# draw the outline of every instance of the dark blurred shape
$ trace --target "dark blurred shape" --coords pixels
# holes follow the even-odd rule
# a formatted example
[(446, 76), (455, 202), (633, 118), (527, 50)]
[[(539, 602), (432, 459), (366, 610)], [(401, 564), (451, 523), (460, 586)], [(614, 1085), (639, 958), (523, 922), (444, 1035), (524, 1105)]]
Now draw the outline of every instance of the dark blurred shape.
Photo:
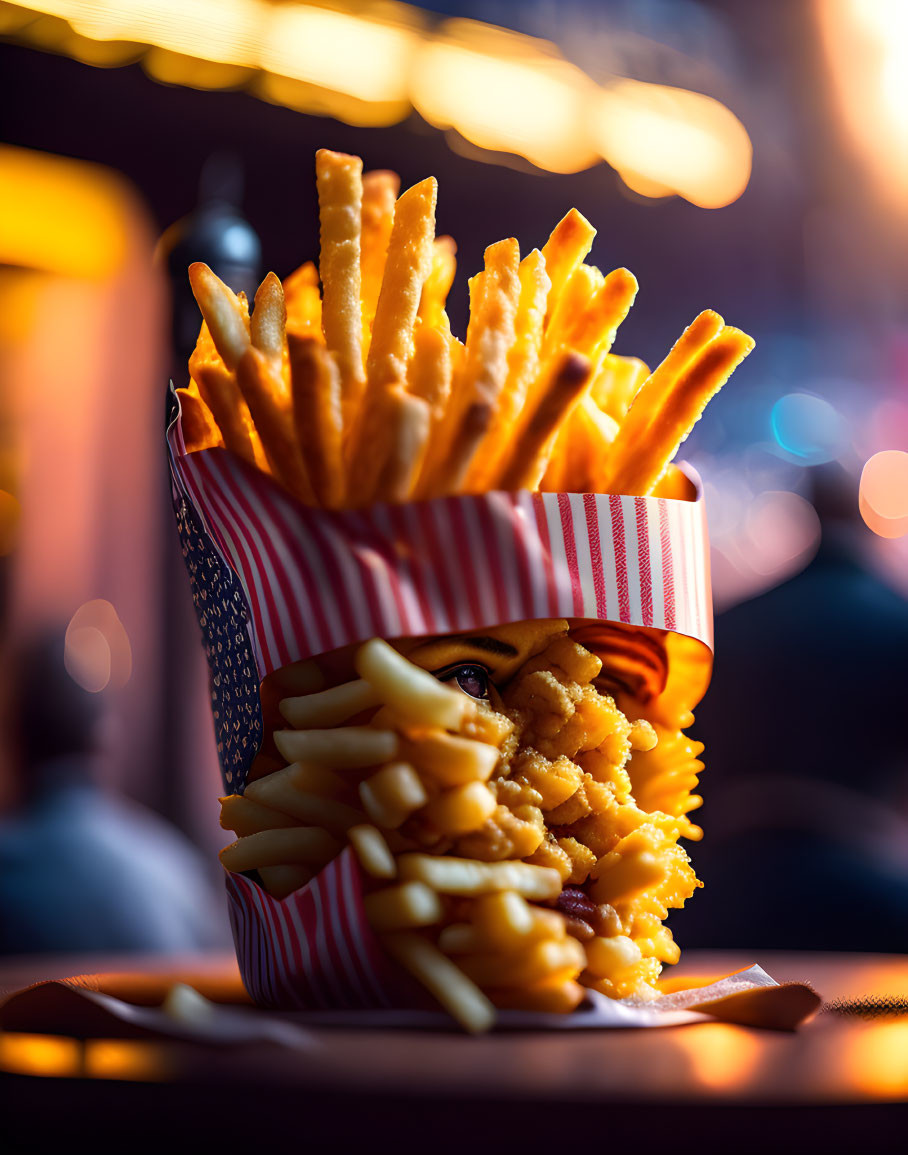
[(671, 923), (684, 946), (802, 948), (881, 951), (908, 951), (908, 758), (905, 751), (905, 664), (908, 653), (908, 602), (879, 581), (862, 562), (855, 484), (838, 465), (832, 464), (814, 469), (812, 500), (822, 523), (822, 544), (811, 565), (790, 581), (717, 617), (714, 679), (695, 720), (694, 734), (705, 743), (704, 840), (691, 854), (705, 887)]
[(109, 720), (109, 709), (102, 695), (88, 693), (68, 675), (64, 661), (64, 636), (62, 628), (33, 639), (11, 664), (16, 673), (11, 723), (21, 758), (22, 806), (0, 822), (0, 954), (106, 951), (139, 952), (193, 951), (224, 945), (226, 930), (221, 898), (211, 888), (198, 854), (177, 830), (149, 810), (101, 788), (97, 780), (102, 730)]
[(236, 292), (244, 291), (251, 302), (260, 281), (262, 257), (258, 235), (240, 211), (245, 184), (242, 163), (236, 154), (223, 152), (209, 155), (202, 168), (199, 181), (198, 207), (166, 230), (159, 243), (159, 255), (165, 259), (172, 286), (174, 352), (177, 365), (184, 367), (195, 345), (200, 325), (199, 311), (191, 292), (187, 275), (188, 266), (197, 260), (208, 264), (218, 276)]

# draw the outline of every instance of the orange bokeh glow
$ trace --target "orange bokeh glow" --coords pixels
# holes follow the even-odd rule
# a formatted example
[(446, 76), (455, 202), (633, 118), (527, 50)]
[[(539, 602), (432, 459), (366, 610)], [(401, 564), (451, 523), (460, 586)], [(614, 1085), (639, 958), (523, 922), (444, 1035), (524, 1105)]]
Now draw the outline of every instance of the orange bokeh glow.
[(875, 454), (867, 461), (862, 472), (859, 490), (859, 508), (864, 521), (872, 531), (882, 537), (896, 538), (908, 533), (908, 453), (896, 450), (886, 450)]

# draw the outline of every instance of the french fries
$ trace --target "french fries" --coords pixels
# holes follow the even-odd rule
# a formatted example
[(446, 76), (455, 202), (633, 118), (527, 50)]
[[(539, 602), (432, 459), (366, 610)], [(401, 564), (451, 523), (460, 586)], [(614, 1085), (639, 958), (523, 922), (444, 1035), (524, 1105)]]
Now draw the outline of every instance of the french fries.
[(189, 277), (205, 321), (190, 367), (197, 394), (180, 392), (186, 414), (184, 438), (189, 452), (223, 447), (269, 473), (302, 503), (339, 510), (501, 488), (651, 494), (707, 402), (753, 345), (709, 310), (699, 315), (652, 374), (636, 359), (611, 354), (616, 334), (634, 300), (638, 283), (625, 268), (604, 274), (585, 261), (596, 234), (591, 224), (572, 208), (543, 245), (522, 259), (513, 237), (487, 247), (484, 270), (470, 280), (471, 314), (464, 346), (451, 332), (445, 307), (456, 269), (454, 239), (435, 236), (436, 181), (430, 177), (399, 195), (396, 175), (382, 171), (363, 174), (359, 158), (322, 149), (315, 155), (322, 245), (318, 269), (308, 261), (281, 283), (271, 272), (257, 293), (253, 311), (203, 264), (192, 265)]
[[(251, 873), (275, 899), (290, 897), (347, 847), (359, 862), (365, 917), (390, 954), (471, 1032), (490, 1028), (497, 1007), (567, 1014), (591, 987), (614, 997), (653, 995), (660, 964), (677, 960), (677, 949), (661, 920), (699, 885), (677, 840), (695, 830), (686, 817), (699, 764), (670, 729), (624, 713), (598, 680), (602, 662), (567, 636), (567, 622), (509, 682), (500, 709), (486, 709), (374, 638), (353, 653), (354, 681), (328, 686), (315, 661), (276, 671), (268, 693), (284, 721), (255, 765), (244, 793), (222, 799), (221, 824), (237, 836), (220, 854), (226, 870)], [(266, 473), (302, 504), (339, 511), (494, 490), (648, 495), (673, 481), (666, 471), (708, 402), (752, 348), (752, 340), (711, 311), (700, 313), (652, 374), (642, 362), (613, 352), (617, 332), (634, 301), (638, 283), (625, 268), (604, 272), (586, 262), (596, 231), (576, 209), (564, 215), (543, 246), (522, 257), (516, 238), (488, 246), (482, 271), (470, 280), (470, 318), (464, 343), (452, 334), (446, 308), (456, 271), (455, 242), (435, 235), (436, 181), (431, 177), (402, 192), (392, 172), (363, 173), (360, 158), (320, 149), (316, 157), (321, 253), (282, 282), (270, 272), (256, 293), (253, 310), (205, 265), (192, 265), (189, 279), (204, 318), (187, 388), (179, 390), (187, 452), (226, 450)]]

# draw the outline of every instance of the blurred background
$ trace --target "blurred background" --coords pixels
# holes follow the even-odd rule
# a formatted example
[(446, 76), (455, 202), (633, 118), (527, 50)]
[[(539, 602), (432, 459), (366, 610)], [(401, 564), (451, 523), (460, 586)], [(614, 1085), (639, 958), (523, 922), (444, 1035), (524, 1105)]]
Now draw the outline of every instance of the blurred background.
[(572, 205), (600, 229), (591, 259), (605, 270), (626, 264), (642, 287), (614, 350), (657, 364), (689, 320), (708, 306), (756, 337), (757, 349), (707, 411), (682, 453), (703, 475), (711, 527), (717, 623), (716, 675), (692, 733), (706, 743), (704, 842), (691, 850), (705, 889), (669, 922), (683, 946), (908, 951), (908, 743), (904, 740), (908, 599), (908, 4), (900, 0), (455, 0), (426, 5), (275, 0), (50, 0), (0, 4), (0, 609), (3, 631), (0, 767), (0, 952), (193, 949), (229, 941), (216, 860), (220, 781), (207, 708), (207, 675), (170, 506), (162, 435), (167, 378), (181, 385), (199, 321), (184, 273), (190, 260), (206, 260), (237, 290), (318, 256), (314, 153), (321, 146), (360, 154), (367, 168), (395, 168), (405, 187), (431, 173), (439, 178), (438, 230), (459, 242), (451, 324), (463, 336), (468, 282), (489, 242), (516, 234), (524, 251), (539, 244)]

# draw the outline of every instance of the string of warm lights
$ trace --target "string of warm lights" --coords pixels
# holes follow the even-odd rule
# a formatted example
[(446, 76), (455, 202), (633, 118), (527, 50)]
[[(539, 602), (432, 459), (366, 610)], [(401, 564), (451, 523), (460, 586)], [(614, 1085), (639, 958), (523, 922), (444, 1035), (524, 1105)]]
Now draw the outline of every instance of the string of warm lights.
[(701, 207), (717, 208), (736, 200), (749, 182), (752, 146), (743, 125), (723, 104), (703, 94), (620, 78), (601, 86), (564, 58), (553, 44), (478, 22), (459, 19), (436, 21), (410, 5), (386, 2), (350, 5), (273, 0), (31, 0), (27, 3), (0, 3), (0, 36), (106, 67), (140, 61), (149, 74), (164, 82), (200, 88), (243, 88), (271, 102), (361, 125), (394, 125), (414, 110), (435, 127), (456, 132), (481, 150), (519, 155), (543, 170), (564, 173), (579, 171), (604, 160), (638, 193), (652, 198), (676, 194)]

